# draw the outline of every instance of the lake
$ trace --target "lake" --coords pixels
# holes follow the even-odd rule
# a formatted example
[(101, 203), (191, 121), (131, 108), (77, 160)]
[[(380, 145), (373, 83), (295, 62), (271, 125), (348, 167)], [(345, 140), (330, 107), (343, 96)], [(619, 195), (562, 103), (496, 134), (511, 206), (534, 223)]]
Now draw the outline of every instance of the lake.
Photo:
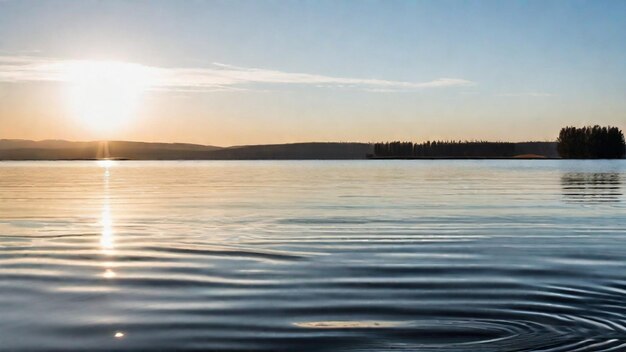
[(109, 350), (184, 349), (238, 351), (626, 351), (626, 161), (522, 160), (366, 160), (362, 161), (0, 162), (0, 350)]

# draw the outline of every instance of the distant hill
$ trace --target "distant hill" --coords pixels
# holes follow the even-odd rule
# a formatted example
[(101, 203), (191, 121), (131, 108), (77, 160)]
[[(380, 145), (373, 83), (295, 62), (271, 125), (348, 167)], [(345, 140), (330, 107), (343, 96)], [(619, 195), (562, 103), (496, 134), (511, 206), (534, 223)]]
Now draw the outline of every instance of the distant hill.
[(370, 154), (373, 150), (373, 145), (365, 143), (295, 143), (291, 144), (253, 145), (224, 148), (208, 153), (211, 159), (220, 159), (224, 160), (231, 159), (365, 159), (367, 154)]
[(195, 155), (219, 149), (221, 147), (176, 143), (152, 143), (119, 141), (101, 142), (97, 141), (89, 142), (76, 142), (57, 140), (32, 141), (26, 140), (6, 140), (0, 140), (0, 160), (60, 160), (95, 159), (107, 157), (125, 159), (186, 159), (188, 155)]
[(269, 159), (364, 159), (366, 155), (372, 152), (372, 145), (365, 143), (304, 143), (237, 146), (227, 148), (205, 145), (174, 143), (153, 143), (120, 141), (98, 142), (74, 142), (58, 140), (31, 141), (27, 140), (6, 140), (0, 140), (0, 160), (67, 160), (109, 158), (137, 160), (236, 160)]
[[(366, 143), (323, 143), (317, 142), (303, 143), (235, 146), (231, 147), (221, 147), (205, 145), (178, 143), (158, 143), (117, 141), (101, 142), (97, 141), (87, 142), (75, 142), (60, 140), (49, 140), (37, 141), (0, 139), (0, 160), (82, 160), (108, 158), (136, 160), (244, 160), (267, 159), (273, 160), (302, 159), (363, 159), (374, 152), (374, 145)], [(551, 158), (558, 157), (556, 142), (525, 142), (521, 143), (510, 143), (512, 148), (510, 153), (501, 157), (526, 156), (532, 155)], [(437, 155), (434, 157), (454, 157), (454, 155)]]
[(38, 141), (15, 139), (0, 139), (0, 150), (25, 149), (47, 149), (86, 148), (91, 145), (95, 145), (99, 142), (74, 142), (62, 140), (46, 140)]

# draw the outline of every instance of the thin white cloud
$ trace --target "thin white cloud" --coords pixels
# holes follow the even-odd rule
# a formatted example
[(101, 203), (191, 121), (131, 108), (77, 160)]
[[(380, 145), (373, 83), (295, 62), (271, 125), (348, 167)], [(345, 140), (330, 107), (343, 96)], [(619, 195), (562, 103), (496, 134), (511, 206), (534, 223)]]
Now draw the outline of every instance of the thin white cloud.
[(556, 95), (550, 93), (534, 92), (527, 92), (525, 93), (508, 93), (498, 94), (495, 96), (504, 97), (552, 97)]
[(58, 65), (60, 61), (49, 60), (38, 58), (22, 56), (0, 56), (0, 82), (40, 81), (57, 81), (61, 78), (59, 75), (60, 71)]
[[(210, 68), (178, 68), (158, 67), (133, 64), (120, 63), (120, 65), (126, 65), (136, 71), (141, 71), (143, 75), (150, 76), (153, 89), (162, 91), (167, 90), (187, 92), (234, 91), (245, 90), (247, 85), (256, 84), (279, 84), (308, 85), (316, 87), (329, 87), (347, 89), (356, 89), (369, 91), (388, 92), (453, 87), (472, 86), (474, 82), (457, 78), (440, 78), (425, 82), (410, 82), (379, 79), (373, 79), (338, 77), (304, 73), (295, 73), (266, 69), (240, 67), (214, 62)], [(69, 79), (67, 73), (73, 66), (88, 64), (89, 61), (55, 59), (25, 56), (0, 56), (0, 82), (53, 81), (63, 82)]]

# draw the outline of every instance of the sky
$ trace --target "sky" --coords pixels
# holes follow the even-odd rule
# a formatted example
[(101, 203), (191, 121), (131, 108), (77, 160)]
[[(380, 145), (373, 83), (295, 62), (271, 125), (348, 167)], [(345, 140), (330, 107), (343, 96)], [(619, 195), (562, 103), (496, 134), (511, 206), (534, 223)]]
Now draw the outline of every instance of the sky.
[(0, 0), (0, 138), (90, 140), (105, 139), (196, 143), (226, 146), (232, 145), (319, 141), (351, 141), (372, 142), (385, 140), (470, 139), (511, 141), (554, 140), (562, 126), (596, 124), (626, 127), (626, 1), (443, 1), (231, 1), (58, 1)]

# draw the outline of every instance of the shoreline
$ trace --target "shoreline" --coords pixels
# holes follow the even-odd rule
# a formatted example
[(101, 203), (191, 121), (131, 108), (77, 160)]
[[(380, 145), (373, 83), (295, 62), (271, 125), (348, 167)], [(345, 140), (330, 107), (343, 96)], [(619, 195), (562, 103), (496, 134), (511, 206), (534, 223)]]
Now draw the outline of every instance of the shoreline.
[[(416, 157), (406, 156), (408, 157), (369, 157), (366, 159), (373, 160), (566, 160), (558, 157), (479, 157), (475, 156), (461, 157)], [(592, 159), (578, 159), (581, 160), (594, 160)]]
[(0, 159), (0, 162), (16, 162), (27, 161), (31, 162), (38, 161), (130, 161), (308, 161), (320, 161), (327, 160), (331, 161), (368, 160), (626, 160), (626, 158), (572, 158), (550, 157), (474, 157), (408, 157), (379, 157), (370, 156), (362, 158), (207, 158), (203, 159), (199, 158), (164, 158), (160, 159), (154, 158), (111, 158), (78, 158), (56, 159), (32, 159), (28, 158), (22, 159)]

